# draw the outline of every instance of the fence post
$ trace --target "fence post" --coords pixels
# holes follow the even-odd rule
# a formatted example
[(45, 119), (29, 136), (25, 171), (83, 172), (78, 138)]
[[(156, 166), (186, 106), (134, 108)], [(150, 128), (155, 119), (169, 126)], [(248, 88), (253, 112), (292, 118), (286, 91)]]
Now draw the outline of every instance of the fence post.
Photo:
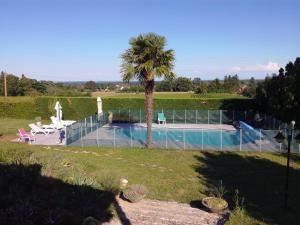
[(201, 143), (202, 145), (202, 152), (204, 149), (203, 150), (204, 146), (203, 140), (204, 142), (203, 133), (203, 128), (201, 129), (202, 137)]
[(67, 147), (68, 141), (68, 137), (69, 133), (68, 129), (71, 129), (68, 127), (72, 127), (72, 124), (71, 126), (67, 126), (65, 130), (65, 144)]
[(220, 126), (222, 123), (222, 110), (220, 110)]
[(140, 108), (139, 118), (140, 124), (141, 122), (141, 110)]
[(242, 151), (242, 137), (243, 139), (242, 129), (240, 129), (240, 151)]
[(298, 152), (300, 155), (300, 144), (298, 144)]
[(91, 129), (91, 133), (92, 131), (93, 124), (92, 117), (92, 116), (90, 116)]
[(197, 114), (198, 110), (196, 110), (196, 124), (198, 124), (197, 119)]
[(96, 133), (97, 131), (97, 145), (99, 148), (99, 124), (97, 124), (96, 129), (97, 127)]
[(114, 149), (116, 144), (115, 139), (115, 126), (114, 128), (114, 141), (113, 139)]
[(165, 146), (167, 150), (168, 147), (168, 136), (167, 138), (168, 130), (166, 126), (165, 133), (166, 137), (166, 141)]
[(175, 110), (173, 110), (173, 125), (174, 123), (175, 116), (174, 113), (175, 115)]
[(81, 127), (81, 147), (83, 147), (83, 143), (82, 134), (82, 125)]
[(208, 125), (209, 123), (209, 109), (208, 111)]
[(280, 147), (280, 152), (282, 152), (282, 143), (279, 143)]
[(262, 150), (262, 133), (260, 128), (260, 153)]
[(128, 114), (129, 120), (130, 123), (131, 121), (130, 112), (130, 108), (128, 111), (129, 115)]
[(85, 117), (85, 135), (87, 135), (87, 121)]
[(184, 151), (185, 149), (185, 129), (183, 129), (183, 134), (184, 146)]
[(131, 149), (133, 147), (132, 138), (132, 130), (130, 125), (130, 141)]
[(186, 123), (186, 109), (185, 111), (185, 125)]
[(223, 144), (222, 140), (223, 136), (222, 129), (221, 127), (220, 141), (220, 149), (222, 152), (223, 148)]

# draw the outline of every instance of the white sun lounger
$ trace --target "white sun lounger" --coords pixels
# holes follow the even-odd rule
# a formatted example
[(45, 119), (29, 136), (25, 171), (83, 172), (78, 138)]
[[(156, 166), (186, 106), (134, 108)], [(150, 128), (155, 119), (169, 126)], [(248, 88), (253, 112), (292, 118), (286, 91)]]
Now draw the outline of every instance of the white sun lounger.
[(60, 126), (60, 125), (64, 126), (68, 126), (76, 122), (77, 121), (69, 120), (62, 120), (59, 122), (58, 122), (56, 117), (52, 116), (50, 118), (52, 122), (53, 125), (54, 123), (54, 126)]
[(49, 133), (54, 133), (55, 130), (53, 129), (42, 128), (37, 126), (38, 125), (33, 124), (29, 124), (29, 126), (31, 129), (31, 131), (30, 131), (32, 135), (39, 134), (37, 133), (42, 133), (46, 135), (51, 134)]

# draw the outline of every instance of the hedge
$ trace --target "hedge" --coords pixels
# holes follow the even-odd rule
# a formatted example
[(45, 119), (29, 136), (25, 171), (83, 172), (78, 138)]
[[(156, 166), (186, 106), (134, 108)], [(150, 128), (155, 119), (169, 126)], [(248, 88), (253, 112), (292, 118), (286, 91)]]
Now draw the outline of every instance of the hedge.
[[(55, 114), (54, 106), (56, 101), (60, 101), (62, 106), (64, 119), (73, 119), (78, 120), (96, 113), (97, 109), (96, 98), (86, 97), (38, 97), (25, 99), (21, 97), (11, 97), (7, 98), (0, 98), (0, 117), (7, 117), (28, 119), (32, 119), (38, 116), (40, 116), (45, 119)], [(225, 109), (240, 110), (253, 109), (255, 105), (253, 99), (210, 99), (206, 100), (189, 98), (191, 99), (154, 99), (154, 109), (163, 109), (190, 110)], [(107, 97), (103, 99), (103, 111), (122, 109), (145, 109), (145, 99), (121, 98), (111, 98)]]

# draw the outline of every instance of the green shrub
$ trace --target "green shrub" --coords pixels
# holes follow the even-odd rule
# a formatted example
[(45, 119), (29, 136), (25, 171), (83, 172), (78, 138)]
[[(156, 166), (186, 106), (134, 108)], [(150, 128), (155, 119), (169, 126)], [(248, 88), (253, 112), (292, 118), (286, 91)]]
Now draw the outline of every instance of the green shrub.
[(265, 224), (256, 220), (252, 217), (249, 216), (244, 209), (240, 207), (236, 207), (232, 212), (229, 217), (225, 224), (226, 225), (235, 225), (239, 224), (244, 225), (263, 225)]
[(101, 179), (100, 177), (99, 183), (101, 187), (102, 190), (105, 191), (112, 193), (115, 195), (117, 195), (120, 191), (120, 182), (116, 175), (112, 174), (105, 174)]
[[(63, 114), (63, 119), (68, 119), (79, 120), (92, 115), (96, 115), (97, 109), (96, 98), (86, 97), (44, 97), (27, 98), (18, 97), (0, 98), (0, 117), (6, 117), (28, 119), (33, 119), (39, 115), (42, 119), (49, 119), (49, 117), (55, 113), (54, 107), (57, 100), (61, 102)], [(180, 98), (164, 99), (158, 98), (160, 99), (154, 99), (154, 109), (161, 110), (161, 109), (170, 110), (204, 110), (223, 109), (242, 110), (249, 109), (249, 105), (253, 107), (254, 103), (252, 99), (242, 99), (244, 98), (228, 99), (214, 98), (210, 99), (190, 98), (184, 99)], [(103, 110), (105, 111), (109, 110), (130, 109), (134, 110), (145, 109), (145, 100), (142, 98), (110, 98), (103, 98)]]

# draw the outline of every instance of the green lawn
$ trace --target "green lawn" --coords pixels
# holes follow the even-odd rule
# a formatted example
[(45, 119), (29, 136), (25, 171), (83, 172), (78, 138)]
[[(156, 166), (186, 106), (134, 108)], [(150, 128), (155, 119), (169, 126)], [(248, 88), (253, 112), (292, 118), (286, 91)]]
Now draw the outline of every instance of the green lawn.
[[(236, 222), (246, 218), (249, 224), (297, 224), (300, 219), (299, 196), (300, 184), (300, 155), (293, 155), (291, 163), (289, 211), (283, 211), (283, 192), (285, 177), (285, 155), (270, 153), (246, 152), (214, 152), (130, 149), (59, 147), (46, 148), (44, 147), (9, 143), (0, 137), (0, 197), (0, 211), (8, 207), (11, 211), (10, 217), (6, 218), (10, 224), (14, 224), (9, 218), (21, 219), (16, 224), (28, 223), (39, 224), (51, 211), (55, 215), (52, 219), (62, 219), (68, 221), (64, 224), (76, 224), (88, 215), (93, 215), (102, 221), (106, 221), (112, 216), (113, 208), (113, 197), (115, 183), (121, 178), (127, 178), (130, 184), (144, 184), (149, 190), (148, 198), (197, 204), (221, 179), (228, 192), (225, 197), (233, 207), (233, 194), (235, 189), (239, 190), (240, 197), (245, 197), (245, 210), (242, 214), (242, 218), (238, 216), (232, 219), (230, 224), (236, 224)], [(28, 125), (29, 120), (20, 120), (1, 118), (0, 123), (0, 132), (9, 135), (15, 133), (17, 128)], [(31, 209), (39, 214), (31, 214)]]
[[(22, 144), (10, 144), (2, 141), (0, 149), (0, 160), (10, 171), (13, 161), (28, 167), (38, 164), (40, 176), (54, 178), (67, 185), (88, 185), (97, 190), (104, 192), (103, 187), (107, 187), (107, 180), (124, 178), (128, 179), (130, 184), (143, 184), (150, 190), (148, 198), (164, 200), (171, 200), (188, 203), (198, 203), (209, 191), (211, 186), (217, 184), (221, 179), (228, 191), (225, 197), (232, 207), (232, 194), (236, 188), (245, 199), (246, 216), (253, 222), (258, 221), (268, 224), (298, 224), (300, 217), (299, 203), (300, 199), (298, 192), (300, 188), (300, 156), (294, 156), (291, 164), (290, 197), (290, 209), (287, 213), (283, 209), (283, 192), (285, 169), (285, 157), (279, 154), (243, 152), (208, 152), (161, 150), (122, 149), (61, 147), (47, 148)], [(58, 205), (64, 204), (56, 199)]]
[(28, 125), (29, 124), (36, 121), (32, 120), (22, 119), (6, 118), (0, 118), (0, 134), (15, 134), (17, 133), (19, 128), (23, 128), (26, 130), (30, 129), (29, 128)]

